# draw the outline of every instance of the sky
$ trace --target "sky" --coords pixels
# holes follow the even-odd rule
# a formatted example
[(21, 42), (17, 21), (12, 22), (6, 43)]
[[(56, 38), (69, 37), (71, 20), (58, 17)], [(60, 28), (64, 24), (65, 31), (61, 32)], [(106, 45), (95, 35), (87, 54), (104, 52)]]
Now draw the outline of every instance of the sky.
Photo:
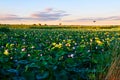
[[(46, 24), (55, 25), (61, 23), (67, 25), (120, 25), (120, 0), (1, 0), (0, 3), (0, 23), (3, 24), (39, 24), (37, 23)], [(96, 21), (95, 23), (92, 21)]]

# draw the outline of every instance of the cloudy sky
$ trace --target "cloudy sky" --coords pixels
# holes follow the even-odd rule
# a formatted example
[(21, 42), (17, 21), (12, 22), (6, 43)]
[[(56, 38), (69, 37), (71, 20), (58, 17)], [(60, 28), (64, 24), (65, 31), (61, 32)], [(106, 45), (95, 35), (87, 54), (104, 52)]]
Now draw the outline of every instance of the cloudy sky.
[[(105, 25), (109, 24), (107, 25), (113, 24), (111, 25), (118, 24), (119, 26), (120, 22), (120, 0), (1, 0), (0, 3), (0, 23), (11, 24), (31, 24), (35, 23), (48, 24), (59, 24), (59, 23), (71, 25), (80, 25), (84, 24), (89, 25), (98, 25), (98, 24), (102, 25), (106, 24)], [(96, 22), (97, 23), (93, 23), (94, 19)]]

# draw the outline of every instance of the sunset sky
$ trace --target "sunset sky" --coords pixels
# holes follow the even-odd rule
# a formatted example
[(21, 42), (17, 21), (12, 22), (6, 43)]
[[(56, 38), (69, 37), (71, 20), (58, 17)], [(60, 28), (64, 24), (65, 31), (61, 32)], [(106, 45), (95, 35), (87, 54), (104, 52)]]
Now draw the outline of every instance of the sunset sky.
[[(0, 23), (5, 24), (31, 24), (35, 23), (48, 24), (59, 24), (59, 23), (71, 25), (112, 25), (120, 25), (120, 0), (1, 0), (0, 3)], [(96, 22), (97, 23), (93, 23), (94, 19)]]

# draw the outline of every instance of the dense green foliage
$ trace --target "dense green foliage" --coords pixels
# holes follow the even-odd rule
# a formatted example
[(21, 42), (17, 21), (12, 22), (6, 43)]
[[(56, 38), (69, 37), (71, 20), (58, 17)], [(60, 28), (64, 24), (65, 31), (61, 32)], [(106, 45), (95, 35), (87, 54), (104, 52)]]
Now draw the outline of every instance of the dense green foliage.
[(0, 79), (7, 80), (7, 79), (14, 80), (100, 80), (98, 79), (105, 76), (102, 75), (106, 75), (108, 68), (110, 65), (112, 58), (114, 46), (116, 50), (120, 45), (116, 43), (120, 41), (120, 32), (118, 31), (89, 31), (77, 30), (67, 29), (69, 30), (61, 29), (56, 29), (52, 30), (48, 29), (11, 29), (11, 32), (7, 33), (3, 32), (0, 32)]
[(5, 32), (3, 33), (10, 32), (10, 29), (7, 27), (0, 27), (0, 32)]

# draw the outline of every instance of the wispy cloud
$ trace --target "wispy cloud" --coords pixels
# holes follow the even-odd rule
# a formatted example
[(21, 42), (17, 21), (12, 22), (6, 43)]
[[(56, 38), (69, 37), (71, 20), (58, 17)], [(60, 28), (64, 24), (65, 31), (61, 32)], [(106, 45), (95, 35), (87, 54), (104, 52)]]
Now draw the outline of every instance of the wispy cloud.
[(83, 21), (93, 21), (94, 20), (99, 21), (112, 20), (120, 20), (120, 16), (111, 16), (109, 17), (102, 17), (92, 18), (94, 17), (88, 18), (82, 18), (71, 20), (65, 20), (65, 22), (70, 22)]
[(0, 16), (0, 20), (19, 20), (23, 19), (23, 18), (13, 14), (5, 14), (7, 15), (2, 15)]
[[(13, 14), (0, 15), (0, 20), (7, 21), (7, 20), (12, 21), (17, 21), (21, 20), (32, 21), (32, 20), (39, 21), (55, 21), (60, 20), (64, 17), (67, 16), (71, 15), (69, 14), (68, 14), (64, 11), (60, 10), (56, 10), (52, 8), (47, 8), (43, 10), (44, 11), (35, 12), (32, 14), (28, 15), (28, 18), (27, 16), (25, 17), (20, 16)], [(87, 21), (94, 21), (92, 20), (100, 21), (115, 20), (120, 20), (120, 16), (110, 16), (108, 17), (95, 17), (97, 18), (93, 17), (85, 18), (80, 18), (72, 20), (68, 19), (70, 20), (62, 20), (64, 22), (72, 22)]]
[(64, 11), (60, 10), (55, 10), (52, 8), (46, 8), (44, 11), (38, 12), (32, 14), (28, 17), (23, 17), (16, 15), (12, 14), (2, 15), (0, 16), (0, 20), (31, 20), (44, 21), (54, 21), (59, 20), (65, 16), (66, 16), (70, 15), (68, 14)]
[(60, 10), (54, 10), (51, 8), (46, 9), (45, 11), (41, 12), (39, 12), (32, 14), (32, 18), (39, 20), (47, 21), (52, 20), (60, 20), (62, 17), (70, 15), (65, 13), (67, 12)]
[(0, 20), (7, 21), (14, 21), (27, 20), (32, 20), (32, 18), (28, 17), (23, 17), (13, 14), (6, 14), (4, 15), (0, 15)]

